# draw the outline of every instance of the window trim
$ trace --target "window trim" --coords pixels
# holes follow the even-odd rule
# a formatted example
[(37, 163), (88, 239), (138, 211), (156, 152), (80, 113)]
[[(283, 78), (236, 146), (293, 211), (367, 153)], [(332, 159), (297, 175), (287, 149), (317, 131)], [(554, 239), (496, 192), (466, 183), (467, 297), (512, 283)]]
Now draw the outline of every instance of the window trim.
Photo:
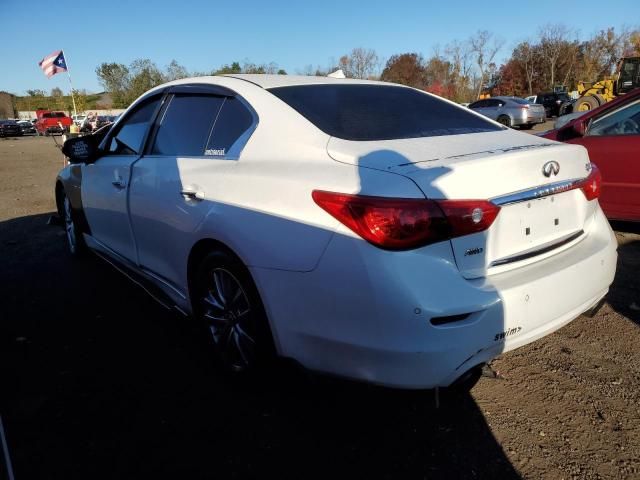
[[(142, 157), (147, 150), (149, 138), (157, 120), (159, 112), (162, 110), (166, 99), (166, 89), (161, 89), (148, 94), (144, 96), (130, 106), (125, 115), (122, 116), (112, 130), (105, 137), (99, 145), (100, 155), (97, 161), (101, 158), (108, 156), (110, 157), (115, 156)], [(126, 155), (120, 154), (112, 154), (107, 147), (111, 141), (120, 131), (125, 123), (135, 112), (140, 105), (155, 98), (159, 98), (159, 102), (154, 111), (142, 141), (140, 151), (135, 154)]]
[[(165, 93), (161, 110), (157, 112), (143, 151), (143, 156), (153, 158), (173, 157), (180, 158), (200, 158), (210, 160), (239, 160), (241, 154), (259, 124), (259, 116), (253, 107), (241, 96), (234, 91), (225, 87), (209, 84), (186, 84), (174, 87), (170, 87)], [(236, 148), (231, 149), (222, 156), (203, 155), (165, 155), (152, 153), (152, 147), (160, 127), (160, 122), (163, 118), (176, 93), (184, 95), (206, 95), (223, 97), (224, 100), (209, 133), (210, 136), (215, 128), (219, 115), (223, 108), (227, 98), (234, 98), (240, 101), (243, 106), (248, 110), (252, 118), (252, 123), (236, 140), (232, 146)]]

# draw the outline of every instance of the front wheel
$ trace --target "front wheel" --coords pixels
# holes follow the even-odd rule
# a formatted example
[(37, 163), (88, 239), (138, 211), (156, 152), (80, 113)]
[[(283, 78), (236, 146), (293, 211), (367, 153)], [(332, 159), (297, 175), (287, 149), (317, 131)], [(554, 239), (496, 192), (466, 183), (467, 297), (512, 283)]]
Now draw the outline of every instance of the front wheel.
[(75, 217), (70, 200), (65, 194), (63, 194), (62, 209), (65, 230), (68, 250), (73, 257), (78, 257), (85, 253), (86, 249), (86, 245), (82, 236), (82, 234), (79, 230), (75, 221)]
[(204, 324), (214, 351), (226, 371), (237, 374), (247, 374), (267, 365), (275, 356), (275, 350), (265, 311), (254, 283), (246, 267), (236, 258), (222, 251), (215, 251), (210, 253), (202, 260), (196, 273), (193, 291), (194, 313)]

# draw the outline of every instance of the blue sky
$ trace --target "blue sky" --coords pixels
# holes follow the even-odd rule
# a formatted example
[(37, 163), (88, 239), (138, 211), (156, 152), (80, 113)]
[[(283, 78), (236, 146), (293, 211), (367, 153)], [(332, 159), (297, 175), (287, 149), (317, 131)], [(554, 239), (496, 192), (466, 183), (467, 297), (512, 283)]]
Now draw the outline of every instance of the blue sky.
[(103, 62), (129, 63), (136, 58), (150, 58), (163, 69), (173, 58), (190, 70), (209, 70), (233, 61), (261, 63), (275, 62), (290, 73), (302, 71), (307, 64), (326, 66), (355, 47), (373, 48), (384, 61), (394, 53), (416, 51), (428, 57), (437, 45), (443, 46), (454, 40), (464, 40), (480, 28), (490, 30), (506, 40), (500, 56), (505, 58), (517, 42), (535, 34), (541, 25), (559, 21), (578, 31), (581, 38), (606, 27), (640, 27), (640, 0), (617, 0), (615, 8), (598, 8), (602, 1), (584, 0), (575, 4), (543, 0), (535, 2), (501, 1), (483, 2), (462, 0), (438, 2), (418, 1), (278, 1), (245, 1), (224, 2), (197, 0), (168, 1), (164, 0), (110, 0), (105, 2), (0, 0), (0, 20), (2, 35), (0, 54), (3, 59), (3, 69), (0, 75), (0, 89), (19, 94), (34, 88), (49, 91), (52, 87), (70, 88), (65, 74), (46, 79), (36, 63), (53, 50), (64, 49), (75, 87), (95, 91), (101, 90), (95, 74), (95, 67)]

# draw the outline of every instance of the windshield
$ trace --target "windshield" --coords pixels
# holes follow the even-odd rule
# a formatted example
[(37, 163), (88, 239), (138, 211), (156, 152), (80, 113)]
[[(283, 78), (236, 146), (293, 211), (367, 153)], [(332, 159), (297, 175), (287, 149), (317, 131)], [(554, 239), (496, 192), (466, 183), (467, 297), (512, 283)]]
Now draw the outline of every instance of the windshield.
[(452, 135), (481, 132), (500, 131), (500, 127), (478, 116), (466, 109), (451, 104), (434, 96), (409, 88), (389, 85), (345, 84), (323, 84), (272, 88), (269, 91), (293, 108), (327, 134), (341, 139), (363, 141), (399, 139)]
[(532, 102), (528, 100), (515, 97), (512, 97), (509, 99), (516, 103), (524, 105), (527, 105)]

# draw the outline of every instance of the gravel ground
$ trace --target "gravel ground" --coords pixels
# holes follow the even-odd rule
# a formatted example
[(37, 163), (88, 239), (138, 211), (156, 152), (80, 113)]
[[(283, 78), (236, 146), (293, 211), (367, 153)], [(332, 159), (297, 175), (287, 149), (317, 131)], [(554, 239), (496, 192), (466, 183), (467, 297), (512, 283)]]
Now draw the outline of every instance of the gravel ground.
[(640, 237), (627, 225), (619, 225), (619, 271), (604, 308), (593, 318), (581, 317), (549, 337), (504, 355), (492, 363), (501, 379), (482, 378), (470, 395), (443, 394), (436, 410), (433, 392), (408, 392), (382, 389), (313, 376), (286, 367), (249, 385), (240, 385), (217, 371), (197, 327), (154, 303), (145, 293), (95, 257), (75, 262), (65, 253), (62, 232), (46, 223), (54, 209), (53, 184), (63, 159), (50, 138), (0, 139), (0, 282), (3, 300), (0, 305), (0, 405), (16, 479), (123, 478), (209, 478), (358, 476), (364, 478), (640, 478)]

